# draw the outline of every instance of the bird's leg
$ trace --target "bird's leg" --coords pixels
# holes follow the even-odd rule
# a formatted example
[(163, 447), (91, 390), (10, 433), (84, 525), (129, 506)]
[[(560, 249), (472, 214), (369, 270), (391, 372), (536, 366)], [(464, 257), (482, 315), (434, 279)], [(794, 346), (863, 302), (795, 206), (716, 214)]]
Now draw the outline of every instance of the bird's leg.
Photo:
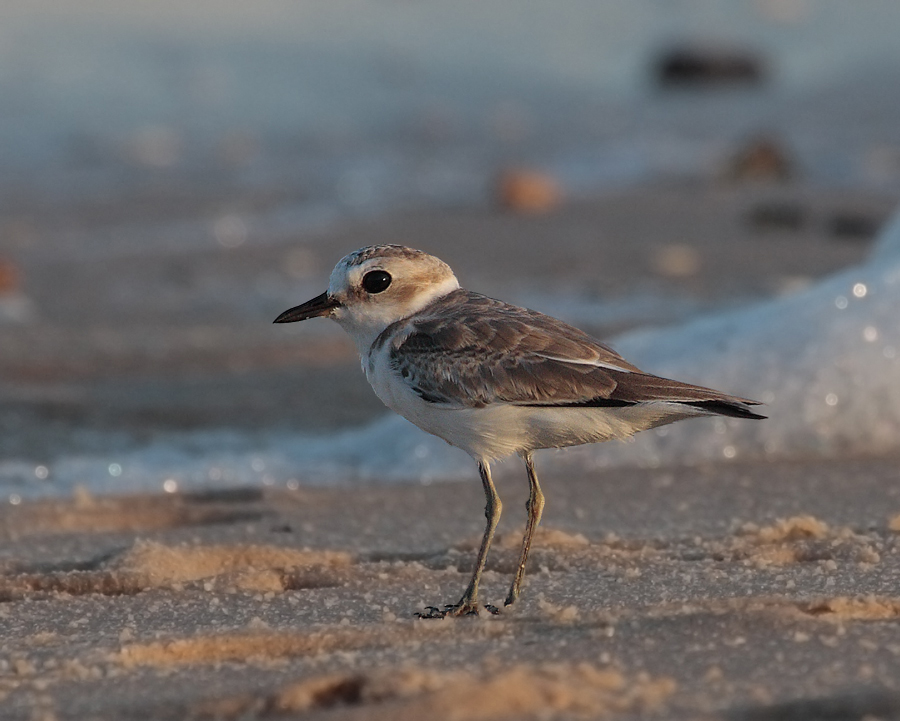
[(495, 530), (501, 514), (502, 504), (491, 479), (490, 468), (487, 462), (479, 462), (478, 466), (483, 485), (486, 501), (485, 514), (487, 522), (472, 577), (466, 590), (459, 603), (449, 609), (448, 614), (459, 616), (478, 612), (478, 586)]
[(528, 476), (530, 488), (529, 497), (526, 507), (528, 515), (521, 553), (513, 582), (504, 605), (509, 606), (517, 600), (524, 575), (527, 558), (535, 530), (540, 521), (544, 505), (544, 499), (535, 470), (531, 451), (526, 451), (521, 454), (525, 464)]

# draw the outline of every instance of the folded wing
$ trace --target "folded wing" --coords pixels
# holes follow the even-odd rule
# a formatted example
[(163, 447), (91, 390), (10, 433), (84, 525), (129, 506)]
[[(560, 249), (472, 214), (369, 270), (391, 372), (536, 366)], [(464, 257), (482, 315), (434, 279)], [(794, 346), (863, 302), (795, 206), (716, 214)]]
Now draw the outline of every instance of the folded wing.
[(662, 401), (690, 404), (712, 413), (760, 418), (747, 407), (757, 402), (644, 373), (608, 347), (583, 332), (554, 318), (460, 289), (441, 298), (416, 315), (386, 330), (382, 338), (393, 337), (390, 354), (392, 368), (424, 401), (454, 407), (482, 407), (495, 402), (526, 406), (583, 407), (610, 407)]

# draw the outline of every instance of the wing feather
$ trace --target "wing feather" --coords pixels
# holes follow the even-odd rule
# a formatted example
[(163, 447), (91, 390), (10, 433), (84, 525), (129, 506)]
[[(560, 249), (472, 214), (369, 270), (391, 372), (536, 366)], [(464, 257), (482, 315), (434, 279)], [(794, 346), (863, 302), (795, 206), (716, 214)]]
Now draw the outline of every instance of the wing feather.
[(706, 402), (753, 403), (711, 390), (643, 373), (610, 348), (573, 327), (545, 315), (460, 289), (440, 298), (415, 315), (388, 328), (376, 342), (376, 347), (390, 340), (390, 366), (409, 386), (426, 401), (460, 407), (480, 407), (497, 402), (533, 406), (616, 406), (656, 400), (690, 403)]

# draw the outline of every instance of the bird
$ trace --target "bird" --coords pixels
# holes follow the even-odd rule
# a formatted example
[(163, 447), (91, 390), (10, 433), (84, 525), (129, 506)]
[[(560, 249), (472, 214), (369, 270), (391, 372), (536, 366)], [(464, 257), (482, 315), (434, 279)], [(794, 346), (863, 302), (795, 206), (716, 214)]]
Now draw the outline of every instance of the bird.
[(556, 318), (463, 289), (449, 265), (426, 252), (399, 245), (373, 245), (351, 252), (335, 265), (326, 292), (277, 316), (275, 323), (291, 323), (324, 316), (337, 322), (354, 341), (367, 380), (385, 405), (420, 428), (467, 452), (477, 465), (486, 500), (486, 523), (471, 579), (458, 603), (429, 608), (427, 617), (460, 616), (479, 613), (479, 584), (502, 508), (491, 474), (491, 463), (516, 453), (523, 459), (529, 483), (526, 526), (515, 572), (504, 606), (511, 606), (519, 597), (533, 535), (540, 521), (545, 502), (533, 461), (534, 451), (628, 438), (634, 433), (687, 418), (714, 415), (750, 419), (765, 418), (752, 410), (760, 402), (645, 373), (602, 342)]

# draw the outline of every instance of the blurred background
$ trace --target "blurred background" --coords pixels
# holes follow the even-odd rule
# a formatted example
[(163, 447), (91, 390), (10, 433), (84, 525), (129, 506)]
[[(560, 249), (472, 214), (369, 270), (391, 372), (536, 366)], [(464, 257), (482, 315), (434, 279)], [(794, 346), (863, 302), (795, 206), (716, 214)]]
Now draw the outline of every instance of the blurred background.
[[(304, 465), (323, 437), (379, 420), (384, 410), (367, 386), (349, 342), (328, 322), (272, 327), (276, 314), (321, 292), (336, 260), (367, 243), (396, 242), (422, 248), (449, 261), (467, 287), (561, 316), (601, 336), (670, 324), (799, 291), (832, 272), (859, 262), (900, 196), (900, 4), (886, 0), (566, 0), (562, 2), (395, 0), (144, 2), (4, 0), (0, 15), (0, 490), (9, 501), (84, 487), (95, 491), (169, 490), (220, 484), (297, 484), (324, 482)], [(426, 462), (403, 477), (429, 479)]]

